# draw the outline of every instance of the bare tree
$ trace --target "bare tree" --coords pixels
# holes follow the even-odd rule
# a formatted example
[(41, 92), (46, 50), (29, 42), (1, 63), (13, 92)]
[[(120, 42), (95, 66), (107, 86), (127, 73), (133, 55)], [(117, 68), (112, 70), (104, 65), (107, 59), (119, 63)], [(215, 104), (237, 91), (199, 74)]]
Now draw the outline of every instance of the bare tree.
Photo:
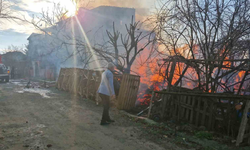
[(7, 0), (0, 0), (0, 23), (3, 23), (3, 21), (24, 21), (24, 19), (19, 16), (16, 16), (15, 12), (16, 13), (12, 8), (14, 6), (19, 5), (16, 3), (12, 3), (11, 1)]
[[(143, 51), (148, 50), (147, 58), (153, 57), (153, 53), (155, 52), (155, 34), (153, 30), (149, 31), (148, 31), (141, 29), (142, 23), (139, 21), (135, 22), (133, 16), (129, 25), (125, 25), (126, 30), (125, 31), (125, 35), (123, 34), (115, 28), (115, 24), (113, 22), (113, 32), (106, 30), (109, 39), (108, 43), (111, 45), (110, 52), (108, 52), (102, 53), (105, 51), (97, 51), (99, 55), (108, 61), (112, 60), (113, 59), (115, 60), (115, 64), (120, 71), (124, 73), (131, 73), (131, 68), (135, 61), (138, 57)], [(150, 59), (146, 59), (146, 61), (148, 60)]]
[[(249, 61), (245, 59), (248, 54), (249, 50), (250, 20), (250, 1), (246, 0), (225, 0), (220, 1), (216, 0), (164, 0), (161, 8), (158, 12), (156, 20), (157, 24), (157, 37), (161, 44), (164, 45), (167, 58), (164, 60), (164, 64), (166, 72), (163, 73), (165, 77), (169, 87), (174, 86), (179, 86), (184, 79), (193, 82), (198, 89), (210, 92), (215, 92), (222, 88), (225, 91), (233, 91), (233, 86), (238, 85), (237, 93), (239, 94), (245, 81), (249, 79), (248, 74), (248, 67)], [(236, 76), (243, 73), (242, 80), (238, 81), (235, 80)], [(233, 80), (237, 83), (232, 83)]]
[(5, 49), (3, 53), (12, 52), (20, 52), (24, 54), (25, 56), (27, 53), (27, 45), (23, 46), (19, 46), (11, 45), (9, 46), (7, 46), (9, 47)]
[[(72, 58), (77, 56), (81, 58), (82, 62), (84, 68), (86, 68), (89, 62), (92, 57), (91, 53), (87, 52), (86, 49), (86, 42), (82, 41), (80, 37), (72, 36), (74, 31), (73, 30), (71, 26), (72, 22), (76, 22), (75, 17), (67, 17), (68, 10), (63, 7), (62, 7), (60, 3), (54, 3), (54, 5), (52, 9), (42, 10), (42, 12), (38, 16), (33, 18), (30, 22), (34, 27), (40, 31), (40, 41), (39, 46), (40, 44), (40, 49), (43, 49), (43, 51), (40, 51), (39, 54), (36, 54), (36, 57), (41, 58), (51, 57), (61, 53), (65, 53), (65, 56), (61, 59), (61, 63), (65, 62)], [(29, 45), (29, 50), (34, 49), (33, 45)], [(72, 2), (76, 3), (81, 1), (72, 0)], [(73, 49), (71, 48), (74, 47)]]
[[(114, 62), (119, 70), (126, 73), (130, 73), (131, 67), (134, 63), (136, 59), (145, 49), (150, 49), (147, 57), (151, 57), (151, 55), (155, 50), (153, 46), (155, 41), (155, 35), (153, 31), (146, 31), (141, 29), (142, 23), (140, 22), (135, 22), (133, 17), (131, 21), (131, 24), (124, 26), (126, 35), (121, 34), (121, 30), (115, 30), (115, 24), (113, 24), (113, 31), (106, 30), (106, 34), (102, 37), (108, 37), (108, 41), (103, 38), (103, 41), (87, 41), (83, 37), (79, 36), (79, 37), (74, 34), (71, 26), (72, 22), (78, 22), (77, 16), (68, 18), (65, 18), (66, 11), (60, 8), (60, 5), (55, 4), (52, 13), (54, 17), (51, 17), (47, 11), (43, 11), (40, 18), (36, 19), (33, 23), (35, 27), (36, 27), (50, 37), (56, 44), (51, 44), (53, 45), (46, 55), (62, 50), (62, 48), (66, 49), (68, 54), (64, 61), (66, 61), (74, 57), (79, 57), (82, 62), (84, 67), (87, 68), (88, 64), (92, 63), (95, 61), (108, 61), (117, 60)], [(45, 24), (49, 27), (43, 29), (39, 24)], [(92, 31), (84, 31), (87, 33)], [(74, 48), (72, 51), (72, 46)], [(82, 26), (80, 24), (78, 26)], [(50, 32), (53, 31), (53, 33)]]

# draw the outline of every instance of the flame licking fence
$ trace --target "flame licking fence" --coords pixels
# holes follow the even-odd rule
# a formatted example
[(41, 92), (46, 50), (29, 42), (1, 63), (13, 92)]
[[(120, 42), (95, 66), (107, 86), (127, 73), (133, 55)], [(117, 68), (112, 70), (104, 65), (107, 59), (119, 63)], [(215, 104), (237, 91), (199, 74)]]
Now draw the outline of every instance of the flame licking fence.
[[(230, 136), (235, 137), (237, 136), (237, 146), (244, 140), (250, 144), (250, 120), (247, 116), (250, 106), (250, 96), (242, 96), (221, 94), (201, 93), (195, 93), (173, 92), (159, 92), (155, 91), (152, 95), (148, 116), (149, 118), (153, 118), (156, 116), (160, 116), (161, 119), (169, 119), (171, 118), (177, 121), (185, 121), (198, 127), (201, 126), (205, 126), (208, 130), (213, 131), (221, 132)], [(235, 104), (238, 104), (239, 102), (243, 102), (245, 108), (242, 112), (243, 114), (240, 118), (237, 114), (237, 112), (235, 109)], [(159, 101), (160, 99), (162, 103), (159, 105), (155, 105), (152, 107), (154, 102)]]
[[(59, 77), (57, 83), (57, 88), (61, 90), (67, 91), (74, 94), (79, 95), (82, 97), (87, 98), (94, 100), (98, 100), (99, 98), (98, 94), (95, 92), (97, 91), (101, 81), (101, 76), (102, 72), (100, 71), (87, 70), (83, 69), (71, 68), (62, 68), (60, 71)], [(134, 108), (137, 97), (137, 93), (139, 88), (140, 81), (140, 77), (138, 76), (128, 74), (124, 74), (121, 76), (114, 76), (114, 78), (121, 80), (120, 90), (117, 99), (117, 108), (127, 110)]]

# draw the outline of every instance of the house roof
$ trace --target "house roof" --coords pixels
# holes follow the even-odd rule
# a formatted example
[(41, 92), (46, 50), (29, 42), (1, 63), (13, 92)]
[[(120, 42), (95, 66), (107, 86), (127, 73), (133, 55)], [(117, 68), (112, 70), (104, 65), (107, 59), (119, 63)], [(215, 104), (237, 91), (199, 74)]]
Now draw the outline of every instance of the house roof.
[(41, 35), (41, 34), (36, 33), (32, 33), (27, 39), (28, 40), (30, 40), (30, 38)]

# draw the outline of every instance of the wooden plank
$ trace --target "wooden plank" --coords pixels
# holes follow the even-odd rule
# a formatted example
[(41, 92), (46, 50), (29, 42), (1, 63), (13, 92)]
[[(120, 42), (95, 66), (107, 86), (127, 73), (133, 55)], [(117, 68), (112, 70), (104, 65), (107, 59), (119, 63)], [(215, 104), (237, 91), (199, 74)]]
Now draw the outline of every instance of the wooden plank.
[(196, 118), (195, 125), (198, 126), (199, 125), (199, 121), (200, 117), (199, 119), (200, 113), (200, 109), (201, 97), (197, 97), (196, 101), (198, 102), (197, 108), (196, 111), (197, 109), (196, 114)]
[(62, 83), (62, 89), (66, 91), (67, 90), (66, 86), (67, 88), (67, 82), (69, 78), (68, 74), (66, 72), (64, 78), (64, 79)]
[(96, 76), (94, 71), (92, 71), (91, 74), (91, 81), (89, 86), (92, 88), (90, 88), (91, 92), (90, 94), (91, 98), (90, 96), (91, 99), (95, 97), (97, 89), (96, 86)]
[(57, 88), (61, 90), (62, 90), (62, 86), (65, 75), (63, 71), (61, 71), (60, 75), (61, 73), (60, 77), (61, 76), (59, 80), (58, 78), (58, 87)]
[(123, 109), (124, 102), (126, 98), (126, 95), (128, 90), (127, 85), (129, 80), (127, 74), (124, 74), (123, 79), (121, 86), (125, 87), (123, 89), (124, 92), (122, 94), (120, 99), (119, 100), (120, 104), (119, 105), (119, 109)]
[(74, 68), (72, 73), (72, 77), (70, 82), (71, 82), (69, 86), (69, 91), (74, 94), (76, 90), (75, 90), (77, 82), (76, 79), (77, 81), (77, 76), (76, 78), (77, 74), (77, 70), (78, 69)]
[(165, 115), (164, 113), (166, 108), (167, 100), (169, 99), (165, 100), (162, 102), (161, 118), (162, 119), (164, 119)]
[(79, 87), (78, 92), (81, 97), (83, 97), (82, 90), (83, 92), (82, 88), (83, 90), (83, 86), (86, 86), (83, 84), (84, 80), (84, 70), (81, 70), (80, 82), (80, 86)]
[[(185, 120), (188, 121), (189, 121), (190, 111), (191, 111), (190, 104), (190, 97), (188, 96), (186, 96), (185, 100), (185, 104), (183, 106), (185, 109), (185, 115), (184, 113), (185, 117)], [(187, 106), (189, 107), (186, 107)]]
[(211, 103), (210, 107), (209, 111), (210, 109), (209, 114), (208, 128), (209, 130), (213, 130), (212, 129), (213, 115), (214, 107), (213, 103)]
[(239, 145), (243, 140), (244, 135), (246, 127), (248, 121), (247, 114), (249, 110), (250, 106), (250, 102), (249, 99), (246, 103), (246, 105), (243, 113), (241, 122), (240, 126), (239, 131), (236, 142), (236, 146), (240, 146)]
[(65, 88), (67, 92), (68, 90), (70, 93), (70, 88), (72, 84), (73, 77), (73, 73), (72, 75), (73, 71), (72, 70), (74, 69), (68, 69), (67, 72), (68, 76), (68, 80), (67, 80)]
[(130, 109), (134, 107), (135, 107), (135, 105), (137, 98), (138, 91), (137, 88), (139, 88), (138, 83), (138, 77), (133, 77), (133, 81), (134, 79), (133, 84), (132, 82), (130, 89), (131, 87), (131, 97), (129, 107), (128, 109)]
[(202, 126), (206, 126), (207, 128), (207, 125), (205, 123), (206, 116), (208, 103), (207, 104), (207, 100), (202, 100), (204, 103), (202, 115), (202, 120), (201, 124)]
[(82, 92), (81, 94), (82, 84), (83, 76), (82, 71), (79, 75), (79, 85), (77, 91), (77, 92), (81, 97), (82, 95), (81, 96)]
[(186, 107), (186, 112), (185, 117), (188, 122), (189, 120), (192, 107), (191, 109), (190, 104), (190, 96), (188, 96), (186, 97), (187, 103), (187, 104), (189, 107), (190, 108)]
[(139, 87), (140, 81), (140, 77), (138, 76), (132, 76), (129, 74), (123, 74), (122, 79), (121, 87), (120, 88), (120, 92), (118, 96), (118, 109), (130, 109), (135, 106), (135, 104)]
[(61, 80), (62, 76), (63, 76), (62, 69), (61, 67), (58, 79), (56, 85), (57, 88), (60, 89), (60, 86), (61, 82), (60, 84)]
[[(124, 93), (122, 92), (120, 92), (117, 99), (118, 101), (118, 105), (117, 106), (119, 110), (121, 107), (121, 105), (120, 107), (123, 96)], [(122, 82), (121, 80), (120, 91), (124, 91), (125, 89), (124, 85), (123, 87), (124, 82), (125, 78), (124, 80), (125, 77), (123, 75), (123, 79)]]
[(90, 79), (92, 75), (91, 72), (91, 70), (88, 70), (87, 72), (87, 76), (86, 89), (86, 94), (85, 92), (86, 96), (87, 100), (88, 99), (90, 94), (90, 84), (91, 80), (90, 82), (91, 79)]
[(132, 84), (131, 91), (131, 95), (129, 107), (128, 109), (130, 109), (134, 107), (135, 107), (136, 99), (137, 101), (137, 96), (139, 88), (140, 82), (140, 77), (134, 77), (133, 76), (134, 80)]
[(126, 89), (125, 85), (126, 87), (126, 75), (123, 75), (123, 79), (121, 85), (121, 89), (119, 89), (123, 91), (123, 92), (119, 94), (118, 108), (118, 109), (122, 109), (122, 105), (124, 97), (124, 92)]
[(132, 80), (133, 79), (129, 77), (131, 76), (126, 75), (127, 77), (126, 88), (127, 86), (126, 91), (126, 92), (124, 96), (122, 109), (127, 109), (127, 105), (129, 98), (130, 91), (130, 87)]
[(133, 90), (134, 92), (133, 87), (135, 81), (134, 77), (130, 76), (129, 77), (130, 81), (128, 83), (128, 88), (127, 86), (128, 90), (128, 91), (126, 95), (127, 97), (125, 101), (123, 102), (125, 102), (124, 109), (128, 110), (132, 108), (132, 106), (133, 108), (135, 104), (136, 103), (132, 104), (133, 103), (133, 99), (132, 99), (134, 95), (132, 94), (134, 93)]
[(190, 98), (192, 107), (191, 111), (190, 118), (190, 123), (193, 124), (194, 118), (195, 102), (195, 101), (193, 97), (194, 96), (190, 96), (191, 100)]
[(133, 77), (135, 76), (130, 76), (134, 78), (134, 81), (132, 85), (131, 90), (132, 90), (131, 95), (130, 108), (127, 109), (130, 109), (132, 108), (135, 107), (136, 99), (137, 101), (137, 96), (140, 84), (140, 77), (138, 76)]
[(79, 91), (78, 92), (79, 86), (81, 86), (80, 83), (81, 77), (80, 72), (81, 74), (80, 70), (80, 68), (77, 73), (77, 82), (76, 80), (77, 83), (75, 89), (75, 94), (78, 95), (78, 93)]
[(177, 108), (179, 108), (175, 111), (177, 111), (177, 120), (180, 121), (180, 118), (182, 110), (180, 104), (181, 96), (178, 96), (177, 99)]
[(84, 70), (83, 72), (82, 81), (81, 92), (81, 96), (86, 98), (87, 94), (87, 86), (88, 74), (88, 70)]
[(185, 108), (186, 110), (185, 114), (185, 118), (188, 122), (189, 120), (191, 110), (189, 108)]
[(231, 99), (229, 99), (227, 105), (226, 112), (226, 116), (225, 117), (227, 118), (224, 118), (224, 121), (227, 121), (227, 135), (230, 136), (231, 128), (231, 123), (232, 123), (230, 114), (231, 112), (230, 113), (231, 105), (232, 103), (230, 102), (232, 102)]
[(153, 92), (151, 97), (150, 102), (148, 114), (148, 118), (150, 118), (151, 113), (152, 109), (152, 103), (154, 99), (155, 93), (156, 92)]
[[(169, 111), (169, 117), (173, 117), (174, 113), (174, 103), (172, 98), (173, 96), (172, 95), (168, 95), (166, 99), (170, 102), (168, 102), (169, 104), (169, 108), (170, 106)], [(165, 93), (164, 95), (166, 95)], [(162, 103), (163, 103), (163, 102), (162, 101)]]
[(167, 116), (165, 117), (171, 117), (172, 113), (171, 109), (172, 109), (171, 105), (172, 107), (171, 96), (170, 95), (162, 94), (161, 94), (163, 98), (162, 97), (162, 101), (167, 101), (167, 105), (166, 103), (167, 107)]
[(64, 84), (67, 77), (66, 76), (66, 71), (65, 69), (61, 83), (60, 87), (61, 85), (60, 89), (63, 90), (64, 90)]
[[(163, 116), (166, 117), (167, 113), (166, 111), (168, 110), (168, 98), (167, 100), (168, 95), (162, 94), (158, 94), (157, 97), (158, 95), (157, 99), (162, 99), (162, 103), (164, 101), (166, 101), (165, 110), (164, 112), (160, 111), (160, 113), (164, 113)], [(156, 95), (155, 94), (155, 96), (156, 96)]]
[(178, 108), (178, 97), (175, 96), (173, 99), (174, 105), (174, 111), (173, 115), (175, 118), (176, 120), (178, 116), (177, 112)]
[(175, 106), (174, 109), (175, 107), (174, 112), (174, 116), (177, 120), (178, 119), (178, 115), (179, 107), (178, 108), (179, 104), (179, 96), (177, 96), (177, 97), (174, 101)]
[(186, 99), (186, 96), (184, 95), (180, 97), (180, 101), (184, 103), (182, 104), (180, 104), (180, 119), (184, 118), (186, 109), (187, 108), (183, 107), (183, 104), (186, 105), (185, 103)]

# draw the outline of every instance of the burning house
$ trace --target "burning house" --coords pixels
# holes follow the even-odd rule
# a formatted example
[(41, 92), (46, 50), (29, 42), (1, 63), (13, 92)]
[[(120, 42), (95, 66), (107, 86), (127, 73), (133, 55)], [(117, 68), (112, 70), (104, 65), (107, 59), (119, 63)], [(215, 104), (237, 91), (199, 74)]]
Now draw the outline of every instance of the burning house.
[(132, 16), (135, 16), (135, 9), (131, 8), (126, 8), (106, 6), (102, 6), (89, 10), (83, 8), (79, 8), (77, 16), (71, 17), (59, 22), (54, 26), (45, 29), (46, 33), (42, 34), (32, 33), (28, 39), (29, 43), (28, 48), (28, 56), (32, 62), (31, 75), (34, 77), (38, 77), (55, 79), (58, 75), (60, 68), (74, 68), (97, 69), (102, 69), (106, 65), (106, 61), (102, 61), (98, 56), (94, 56), (92, 47), (99, 47), (103, 46), (107, 43), (108, 39), (107, 30), (112, 31), (114, 23), (119, 32), (123, 33), (126, 31), (125, 24), (130, 24)]

